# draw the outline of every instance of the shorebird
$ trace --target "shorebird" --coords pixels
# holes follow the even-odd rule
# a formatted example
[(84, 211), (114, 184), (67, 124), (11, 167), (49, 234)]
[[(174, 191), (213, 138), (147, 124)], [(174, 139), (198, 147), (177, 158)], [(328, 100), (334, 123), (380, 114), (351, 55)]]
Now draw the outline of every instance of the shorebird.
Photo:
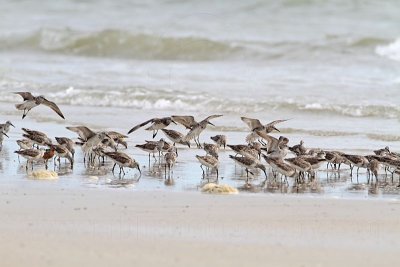
[(84, 154), (84, 162), (86, 161), (86, 157), (88, 157), (89, 162), (93, 162), (94, 158), (92, 154), (93, 150), (93, 149), (97, 147), (105, 142), (106, 144), (104, 145), (111, 145), (116, 150), (116, 146), (112, 139), (108, 134), (109, 133), (104, 131), (100, 132), (95, 132), (87, 127), (85, 126), (70, 126), (65, 128), (67, 129), (74, 132), (78, 134), (80, 142), (75, 143), (81, 145), (82, 150)]
[(286, 162), (298, 171), (299, 171), (299, 180), (300, 178), (304, 179), (304, 175), (306, 172), (309, 173), (311, 172), (312, 177), (313, 176), (312, 169), (312, 165), (308, 162), (303, 159), (304, 158), (298, 157), (293, 158), (285, 159), (285, 163)]
[(375, 176), (375, 180), (377, 184), (378, 182), (378, 173), (380, 164), (378, 160), (374, 159), (371, 159), (367, 165), (367, 167), (368, 171), (372, 173), (372, 180), (374, 175)]
[(36, 96), (38, 97), (33, 96), (30, 92), (16, 92), (14, 93), (20, 95), (23, 99), (24, 102), (20, 104), (16, 104), (15, 107), (19, 110), (23, 110), (24, 112), (22, 118), (23, 119), (25, 118), (29, 111), (33, 108), (42, 104), (49, 107), (58, 114), (61, 118), (65, 119), (65, 118), (58, 106), (53, 102), (49, 101), (43, 96)]
[(95, 132), (87, 127), (85, 126), (69, 126), (65, 128), (67, 129), (78, 134), (80, 140), (84, 142), (91, 138), (92, 137), (96, 135), (96, 132)]
[(260, 163), (261, 162), (251, 157), (243, 156), (244, 157), (238, 156), (229, 155), (229, 157), (239, 164), (240, 165), (245, 168), (247, 177), (246, 178), (246, 184), (248, 184), (248, 180), (249, 178), (248, 174), (250, 173), (253, 175), (254, 175), (250, 170), (258, 168), (262, 170), (264, 173), (267, 180), (268, 177), (266, 171), (266, 169), (264, 165)]
[(322, 152), (318, 152), (316, 156), (300, 156), (300, 158), (311, 164), (312, 169), (315, 170), (319, 169), (321, 166), (326, 160), (325, 158), (326, 154), (325, 152), (321, 151)]
[(33, 145), (33, 142), (31, 140), (27, 139), (16, 140), (17, 143), (20, 148), (20, 150), (25, 149), (31, 149)]
[(140, 167), (139, 165), (135, 160), (125, 153), (121, 152), (104, 152), (104, 156), (105, 155), (111, 159), (114, 163), (114, 165), (112, 169), (113, 174), (114, 174), (114, 170), (116, 165), (119, 165), (120, 170), (119, 174), (121, 177), (121, 172), (125, 175), (124, 167), (133, 168), (137, 168), (140, 174), (139, 177), (140, 179), (141, 173)]
[(148, 144), (152, 144), (156, 145), (158, 153), (159, 153), (159, 157), (161, 157), (162, 152), (168, 152), (172, 147), (172, 145), (164, 140), (162, 137), (159, 141), (152, 141), (146, 140), (144, 141)]
[(263, 154), (263, 157), (267, 163), (271, 166), (274, 171), (279, 173), (284, 176), (285, 176), (285, 180), (288, 185), (287, 177), (295, 177), (296, 173), (296, 169), (290, 165), (286, 163), (281, 159), (277, 158), (271, 158)]
[(336, 166), (338, 166), (337, 170), (339, 170), (342, 163), (345, 163), (347, 160), (343, 157), (344, 153), (337, 151), (324, 151), (325, 153), (325, 158), (328, 163), (327, 162), (327, 167), (328, 169), (328, 165), (331, 164), (331, 168), (336, 170)]
[(307, 154), (307, 150), (304, 146), (304, 142), (302, 139), (299, 144), (292, 147), (289, 147), (289, 150), (296, 154), (298, 156), (302, 155), (306, 155)]
[(8, 136), (4, 131), (0, 131), (0, 152), (2, 149), (3, 144), (4, 136), (8, 137)]
[(241, 117), (242, 121), (247, 124), (251, 131), (251, 134), (246, 137), (246, 141), (249, 143), (254, 142), (259, 136), (257, 132), (262, 132), (266, 133), (266, 134), (271, 132), (274, 130), (279, 131), (275, 126), (276, 124), (281, 123), (286, 121), (288, 120), (276, 120), (264, 125), (259, 121), (261, 120), (245, 117)]
[(175, 145), (176, 143), (184, 145), (187, 145), (190, 149), (190, 142), (188, 141), (183, 141), (184, 137), (185, 136), (181, 133), (177, 131), (168, 129), (161, 129), (168, 139)]
[(380, 156), (387, 156), (385, 155), (390, 154), (390, 151), (388, 146), (385, 147), (385, 148), (372, 151), (377, 155)]
[(182, 125), (187, 129), (191, 129), (199, 123), (193, 118), (195, 117), (191, 116), (181, 116), (173, 115), (171, 117), (173, 121)]
[(115, 142), (117, 146), (120, 144), (127, 149), (128, 147), (127, 142), (124, 140), (129, 137), (121, 133), (114, 131), (107, 131), (108, 136)]
[(211, 169), (211, 170), (215, 169), (216, 171), (217, 181), (219, 176), (218, 167), (219, 163), (218, 159), (210, 155), (202, 156), (196, 155), (196, 157), (201, 164), (200, 166), (203, 172), (203, 180), (205, 177), (205, 172), (203, 168), (203, 166), (207, 166), (206, 167)]
[(51, 146), (54, 147), (56, 154), (58, 158), (59, 168), (61, 164), (61, 158), (67, 158), (70, 163), (71, 169), (73, 169), (73, 165), (74, 161), (72, 152), (70, 151), (66, 145), (55, 145)]
[(283, 136), (280, 136), (279, 139), (276, 138), (264, 132), (260, 131), (256, 131), (259, 137), (267, 141), (266, 146), (261, 150), (265, 150), (267, 153), (272, 151), (277, 150), (279, 145), (287, 145), (289, 141), (289, 139)]
[(31, 135), (36, 135), (47, 138), (47, 135), (44, 133), (40, 131), (28, 129), (29, 128), (22, 128), (22, 129), (26, 134)]
[(199, 138), (200, 134), (204, 131), (208, 124), (215, 126), (214, 124), (209, 121), (212, 119), (217, 118), (223, 116), (221, 115), (212, 115), (199, 122), (195, 121), (193, 116), (172, 116), (172, 119), (176, 122), (181, 124), (190, 129), (190, 130), (184, 138), (183, 141), (189, 141), (193, 139), (198, 147), (201, 148), (201, 144)]
[(166, 176), (167, 168), (168, 166), (168, 170), (169, 176), (172, 172), (173, 175), (173, 169), (172, 171), (171, 170), (174, 166), (176, 162), (177, 156), (176, 149), (175, 147), (175, 151), (172, 149), (164, 155), (165, 165), (165, 178)]
[(148, 143), (135, 145), (135, 147), (136, 147), (144, 151), (149, 153), (149, 165), (150, 163), (150, 154), (153, 154), (153, 158), (157, 161), (155, 155), (155, 153), (159, 152), (158, 145), (155, 141), (154, 143)]
[(56, 140), (58, 144), (66, 147), (71, 154), (74, 159), (75, 150), (74, 147), (75, 146), (75, 142), (71, 139), (66, 137), (55, 137)]
[(48, 161), (54, 157), (55, 153), (55, 147), (52, 145), (50, 145), (50, 148), (45, 150), (45, 151), (42, 157), (44, 160), (45, 164), (45, 168), (48, 169)]
[[(398, 157), (388, 156), (381, 156), (374, 159), (378, 160), (382, 165), (383, 165), (386, 167), (385, 171), (387, 170), (391, 173), (392, 181), (393, 183), (393, 179), (394, 173), (400, 169), (400, 159), (396, 158)], [(400, 184), (400, 180), (399, 178), (399, 182)]]
[(250, 144), (246, 145), (228, 145), (226, 146), (230, 148), (237, 154), (235, 155), (239, 154), (245, 157), (248, 157), (256, 159), (259, 157), (260, 153), (260, 151), (259, 151)]
[(52, 144), (52, 140), (45, 134), (41, 132), (37, 131), (29, 130), (30, 129), (21, 128), (27, 133), (23, 134), (23, 137), (31, 141), (38, 146), (47, 146)]
[(281, 159), (285, 158), (289, 150), (287, 145), (283, 144), (278, 144), (278, 146), (273, 150), (267, 152), (268, 157), (272, 158)]
[(343, 163), (350, 165), (351, 172), (350, 176), (352, 176), (352, 173), (354, 166), (357, 166), (357, 175), (358, 177), (359, 169), (360, 167), (365, 168), (367, 168), (368, 163), (369, 163), (367, 158), (365, 156), (355, 155), (344, 154), (343, 156), (346, 160), (347, 161)]
[(227, 139), (225, 135), (216, 135), (209, 138), (214, 141), (217, 145), (221, 147), (222, 146), (223, 146), (225, 150), (227, 142)]
[(45, 153), (44, 149), (26, 149), (24, 150), (14, 151), (15, 154), (16, 152), (19, 156), (20, 155), (26, 159), (27, 159), (26, 168), (26, 170), (28, 170), (28, 166), (30, 162), (33, 170), (33, 163), (34, 161), (38, 161), (43, 158), (44, 153)]
[(3, 132), (7, 134), (9, 132), (10, 128), (10, 126), (14, 127), (15, 129), (15, 126), (10, 122), (12, 121), (7, 121), (6, 123), (2, 124), (0, 124), (0, 132)]
[(128, 134), (129, 134), (146, 125), (149, 123), (151, 123), (153, 124), (149, 127), (144, 130), (150, 131), (153, 131), (153, 137), (154, 139), (158, 132), (158, 130), (164, 129), (172, 123), (176, 124), (171, 117), (165, 117), (163, 118), (153, 118), (135, 126), (131, 129), (129, 130)]
[(218, 156), (219, 146), (215, 144), (203, 143), (203, 149), (206, 151), (207, 155), (210, 155), (218, 159)]

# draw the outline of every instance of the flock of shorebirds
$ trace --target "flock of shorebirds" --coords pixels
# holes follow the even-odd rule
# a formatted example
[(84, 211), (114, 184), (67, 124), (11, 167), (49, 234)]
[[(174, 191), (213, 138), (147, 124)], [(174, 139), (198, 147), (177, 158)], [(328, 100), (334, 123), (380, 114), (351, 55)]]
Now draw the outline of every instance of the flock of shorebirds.
[[(148, 153), (150, 165), (151, 154), (156, 161), (156, 153), (165, 166), (165, 177), (173, 174), (173, 169), (178, 157), (178, 145), (191, 147), (192, 139), (198, 149), (204, 149), (206, 155), (195, 155), (201, 166), (203, 178), (208, 179), (215, 174), (218, 181), (219, 150), (229, 148), (233, 153), (229, 157), (246, 171), (246, 184), (249, 183), (249, 173), (253, 176), (256, 169), (260, 169), (264, 173), (266, 181), (271, 172), (274, 180), (280, 175), (281, 182), (288, 183), (288, 177), (294, 178), (295, 184), (303, 183), (314, 179), (318, 169), (325, 165), (333, 171), (339, 171), (342, 164), (348, 165), (350, 169), (350, 176), (353, 176), (353, 168), (357, 167), (356, 173), (358, 177), (359, 169), (363, 168), (367, 170), (368, 182), (374, 178), (378, 183), (378, 173), (381, 168), (390, 173), (393, 181), (394, 174), (400, 175), (400, 154), (391, 152), (388, 147), (374, 151), (369, 155), (356, 155), (348, 154), (338, 151), (329, 151), (321, 149), (307, 149), (302, 141), (297, 145), (289, 146), (289, 139), (283, 136), (276, 138), (269, 133), (280, 131), (275, 126), (288, 120), (277, 120), (264, 125), (257, 119), (241, 117), (242, 121), (249, 127), (250, 133), (246, 138), (246, 144), (228, 145), (226, 135), (218, 135), (211, 137), (212, 143), (200, 143), (200, 135), (208, 125), (215, 125), (210, 121), (223, 115), (212, 115), (200, 121), (196, 121), (193, 116), (173, 116), (161, 118), (152, 118), (130, 129), (128, 135), (144, 126), (149, 125), (145, 130), (152, 131), (153, 140), (160, 130), (172, 142), (168, 142), (163, 138), (157, 141), (147, 141), (143, 144), (134, 146)], [(91, 167), (103, 165), (106, 158), (114, 162), (112, 173), (118, 165), (120, 179), (125, 173), (124, 168), (136, 168), (141, 175), (140, 165), (136, 160), (120, 150), (128, 147), (127, 140), (128, 136), (114, 131), (94, 131), (85, 126), (71, 126), (66, 128), (78, 135), (77, 140), (66, 137), (55, 137), (55, 142), (44, 133), (39, 131), (23, 128), (23, 139), (17, 140), (20, 150), (14, 152), (26, 159), (26, 170), (33, 167), (33, 162), (44, 162), (47, 169), (48, 161), (54, 158), (54, 167), (62, 165), (61, 158), (72, 169), (74, 165), (75, 147), (80, 146), (84, 155), (84, 163)], [(34, 97), (30, 92), (16, 92), (23, 98), (23, 102), (15, 105), (17, 109), (23, 111), (23, 120), (31, 109), (42, 104), (49, 107), (64, 119), (64, 115), (56, 104), (41, 96)], [(12, 126), (12, 122), (8, 121), (4, 124), (0, 124), (0, 146)], [(187, 130), (186, 134), (167, 128), (171, 123), (183, 125)], [(288, 158), (289, 153), (294, 155)], [(267, 172), (268, 165), (271, 171)]]

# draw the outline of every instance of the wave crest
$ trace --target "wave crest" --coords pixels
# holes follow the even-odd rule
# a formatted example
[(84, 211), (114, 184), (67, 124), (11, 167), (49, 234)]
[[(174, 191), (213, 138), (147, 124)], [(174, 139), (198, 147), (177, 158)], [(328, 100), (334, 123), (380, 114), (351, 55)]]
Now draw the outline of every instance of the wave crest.
[(7, 38), (1, 42), (0, 48), (16, 49), (23, 48), (37, 50), (44, 52), (62, 53), (83, 56), (124, 58), (143, 59), (166, 60), (206, 60), (223, 59), (227, 57), (231, 57), (242, 50), (243, 48), (226, 43), (203, 38), (189, 37), (171, 37), (143, 34), (133, 34), (126, 31), (109, 29), (96, 32), (87, 33), (75, 31), (68, 29), (59, 30), (51, 29), (42, 29), (25, 38), (13, 39)]
[[(292, 114), (302, 113), (311, 114), (332, 115), (352, 117), (367, 117), (396, 118), (400, 117), (400, 107), (393, 105), (345, 104), (307, 103), (272, 99), (262, 100), (251, 98), (238, 98), (232, 97), (228, 101), (224, 98), (209, 94), (179, 90), (153, 89), (149, 89), (140, 87), (134, 88), (106, 89), (102, 88), (78, 89), (71, 87), (66, 89), (52, 88), (50, 93), (47, 89), (45, 93), (48, 97), (60, 104), (84, 106), (99, 106), (122, 107), (140, 109), (152, 109), (176, 111), (196, 111), (201, 110), (205, 107), (211, 111), (228, 114), (239, 114), (267, 112), (279, 110), (286, 111)], [(19, 97), (8, 92), (12, 88), (16, 88), (12, 85), (0, 84), (2, 91), (0, 94), (1, 101), (18, 101)]]
[(375, 52), (379, 55), (396, 61), (400, 61), (400, 37), (393, 42), (387, 45), (377, 46), (375, 50)]

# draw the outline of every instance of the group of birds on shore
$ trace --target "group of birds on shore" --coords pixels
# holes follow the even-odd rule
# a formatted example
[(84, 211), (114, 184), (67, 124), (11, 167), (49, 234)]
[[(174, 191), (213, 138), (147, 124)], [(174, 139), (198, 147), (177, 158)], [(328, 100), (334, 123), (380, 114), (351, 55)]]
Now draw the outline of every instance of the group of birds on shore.
[[(315, 179), (317, 171), (325, 164), (327, 169), (339, 171), (342, 164), (348, 165), (350, 169), (350, 176), (353, 177), (353, 168), (357, 167), (357, 177), (360, 168), (366, 168), (369, 180), (374, 177), (377, 184), (379, 170), (383, 167), (385, 172), (390, 172), (393, 180), (394, 174), (400, 174), (400, 155), (391, 151), (388, 147), (374, 151), (369, 156), (348, 154), (338, 151), (329, 151), (321, 149), (307, 149), (302, 141), (297, 145), (289, 146), (289, 138), (282, 136), (276, 138), (271, 133), (280, 131), (275, 126), (288, 120), (276, 120), (267, 124), (263, 124), (257, 119), (241, 117), (242, 121), (249, 127), (250, 132), (246, 137), (245, 144), (233, 145), (227, 144), (227, 137), (223, 135), (211, 136), (212, 143), (201, 143), (200, 135), (208, 125), (215, 125), (210, 121), (223, 115), (212, 115), (200, 121), (196, 121), (193, 116), (173, 116), (161, 118), (153, 118), (137, 125), (128, 131), (128, 135), (112, 131), (94, 131), (85, 126), (70, 126), (66, 128), (78, 135), (77, 140), (66, 137), (56, 137), (55, 142), (44, 133), (39, 131), (23, 128), (23, 139), (17, 141), (20, 150), (14, 152), (27, 159), (26, 170), (33, 167), (33, 162), (43, 161), (47, 169), (48, 161), (55, 157), (60, 167), (62, 157), (67, 161), (71, 169), (74, 167), (75, 146), (80, 146), (84, 155), (84, 163), (91, 167), (103, 165), (106, 158), (110, 159), (114, 164), (112, 173), (118, 165), (120, 179), (125, 173), (124, 168), (137, 168), (141, 176), (140, 164), (130, 156), (120, 150), (128, 148), (127, 137), (132, 133), (140, 128), (150, 124), (145, 130), (151, 131), (154, 140), (160, 130), (171, 143), (162, 138), (157, 141), (148, 141), (135, 147), (148, 153), (150, 166), (151, 154), (156, 161), (156, 153), (164, 163), (165, 176), (173, 174), (173, 169), (178, 157), (178, 145), (190, 147), (192, 139), (198, 149), (204, 149), (206, 155), (196, 155), (202, 170), (202, 177), (209, 179), (214, 170), (218, 181), (219, 175), (219, 150), (228, 148), (234, 153), (228, 156), (246, 171), (246, 185), (256, 169), (263, 171), (266, 182), (269, 175), (268, 165), (275, 180), (280, 174), (281, 182), (288, 184), (288, 177), (294, 178), (295, 184), (299, 184)], [(34, 97), (30, 92), (16, 92), (24, 99), (23, 103), (17, 104), (16, 108), (23, 111), (23, 120), (32, 108), (42, 104), (48, 106), (64, 119), (64, 115), (56, 104), (41, 96)], [(12, 126), (16, 127), (8, 120), (5, 124), (0, 124), (0, 146)], [(180, 124), (188, 130), (186, 134), (167, 128), (171, 124)], [(288, 157), (290, 152), (294, 157)]]

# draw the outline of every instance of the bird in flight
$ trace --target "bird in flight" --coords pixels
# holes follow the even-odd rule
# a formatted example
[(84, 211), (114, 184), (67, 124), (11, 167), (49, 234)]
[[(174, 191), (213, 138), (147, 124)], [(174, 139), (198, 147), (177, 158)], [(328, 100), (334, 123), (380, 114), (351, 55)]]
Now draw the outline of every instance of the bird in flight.
[(55, 103), (48, 100), (43, 96), (36, 96), (38, 97), (33, 96), (30, 92), (16, 92), (14, 93), (19, 95), (23, 98), (23, 102), (15, 105), (18, 110), (23, 110), (24, 112), (22, 118), (23, 119), (25, 118), (29, 111), (35, 107), (40, 105), (42, 104), (49, 107), (50, 108), (54, 111), (61, 117), (65, 120), (64, 116), (59, 108)]

